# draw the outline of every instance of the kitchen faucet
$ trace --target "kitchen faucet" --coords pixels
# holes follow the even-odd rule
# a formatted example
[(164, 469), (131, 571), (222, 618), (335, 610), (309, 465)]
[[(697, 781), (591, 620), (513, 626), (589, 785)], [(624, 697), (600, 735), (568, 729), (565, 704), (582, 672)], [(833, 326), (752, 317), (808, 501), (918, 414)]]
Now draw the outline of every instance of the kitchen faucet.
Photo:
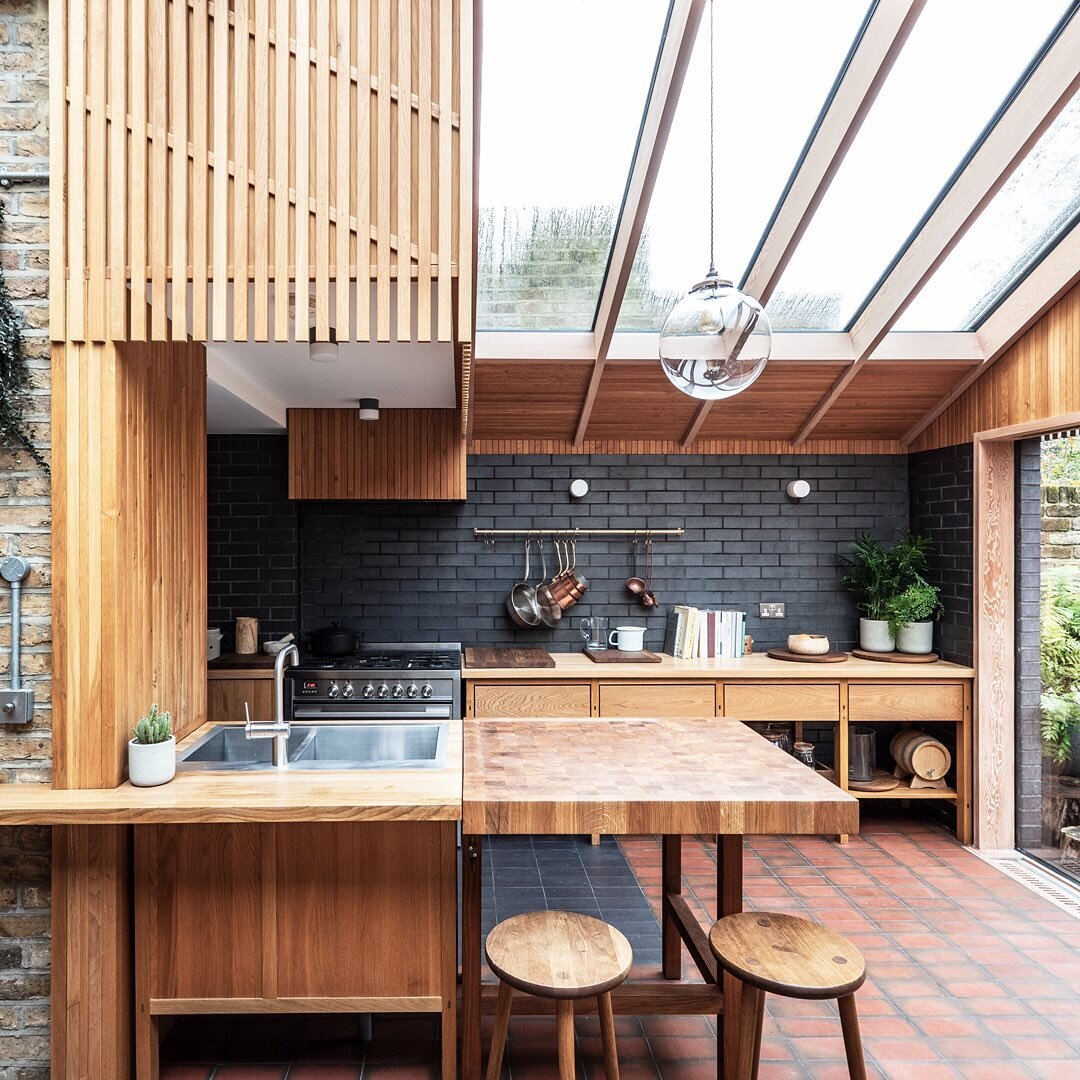
[(284, 769), (288, 767), (287, 743), (291, 732), (291, 724), (284, 717), (284, 672), (291, 655), (293, 665), (299, 663), (299, 654), (295, 645), (289, 644), (277, 653), (274, 669), (274, 717), (272, 721), (251, 721), (249, 706), (245, 701), (245, 734), (248, 739), (273, 738), (272, 763), (274, 768)]

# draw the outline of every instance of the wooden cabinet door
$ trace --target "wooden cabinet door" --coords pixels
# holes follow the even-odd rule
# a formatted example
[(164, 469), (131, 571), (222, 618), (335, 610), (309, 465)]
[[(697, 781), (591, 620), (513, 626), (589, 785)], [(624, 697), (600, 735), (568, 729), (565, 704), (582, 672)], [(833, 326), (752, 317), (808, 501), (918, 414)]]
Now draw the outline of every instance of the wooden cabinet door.
[(723, 687), (725, 717), (740, 720), (766, 721), (771, 720), (814, 721), (834, 721), (840, 718), (840, 684), (803, 684), (784, 682), (772, 684), (748, 684), (728, 683)]
[(664, 682), (635, 682), (622, 684), (601, 684), (599, 692), (599, 708), (601, 717), (712, 717), (716, 713), (716, 684), (683, 684)]
[(273, 716), (274, 682), (268, 679), (212, 679), (208, 680), (208, 696), (207, 717), (210, 723), (244, 722), (244, 702), (249, 703), (252, 720), (271, 720)]
[(898, 720), (905, 721), (962, 720), (964, 712), (964, 690), (962, 684), (927, 684), (909, 682), (902, 684), (876, 684), (850, 685), (848, 692), (850, 721)]
[(498, 684), (474, 683), (474, 717), (478, 719), (489, 718), (586, 718), (591, 715), (591, 687), (589, 683), (561, 683), (553, 682)]

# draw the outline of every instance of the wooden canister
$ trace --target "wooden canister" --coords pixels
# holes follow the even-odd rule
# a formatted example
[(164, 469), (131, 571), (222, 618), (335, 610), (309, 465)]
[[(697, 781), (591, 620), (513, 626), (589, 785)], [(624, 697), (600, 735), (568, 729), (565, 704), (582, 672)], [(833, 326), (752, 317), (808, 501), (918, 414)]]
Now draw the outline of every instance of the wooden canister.
[(255, 654), (258, 650), (258, 619), (253, 617), (237, 617), (235, 627), (236, 649), (237, 654), (244, 655)]
[(951, 752), (942, 742), (929, 733), (914, 729), (909, 729), (894, 736), (890, 744), (890, 752), (901, 769), (925, 780), (939, 780), (947, 774), (952, 762)]

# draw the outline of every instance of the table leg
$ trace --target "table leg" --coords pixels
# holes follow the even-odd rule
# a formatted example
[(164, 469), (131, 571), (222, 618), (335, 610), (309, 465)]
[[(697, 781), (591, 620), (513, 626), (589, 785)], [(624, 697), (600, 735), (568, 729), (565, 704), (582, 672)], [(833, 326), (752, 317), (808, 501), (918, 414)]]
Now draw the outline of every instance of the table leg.
[(682, 975), (682, 941), (678, 925), (672, 913), (668, 899), (669, 894), (682, 894), (682, 872), (681, 867), (682, 835), (662, 835), (662, 877), (663, 885), (662, 908), (662, 972), (666, 979), (680, 979)]
[[(721, 980), (724, 997), (724, 1012), (717, 1017), (718, 1046), (717, 1080), (736, 1080), (739, 1056), (741, 982), (724, 971)], [(717, 836), (717, 918), (742, 911), (743, 868), (743, 836)]]
[(462, 1080), (480, 1080), (482, 1057), (481, 1032), (481, 970), (483, 837), (465, 834), (462, 838), (462, 956), (461, 1071)]

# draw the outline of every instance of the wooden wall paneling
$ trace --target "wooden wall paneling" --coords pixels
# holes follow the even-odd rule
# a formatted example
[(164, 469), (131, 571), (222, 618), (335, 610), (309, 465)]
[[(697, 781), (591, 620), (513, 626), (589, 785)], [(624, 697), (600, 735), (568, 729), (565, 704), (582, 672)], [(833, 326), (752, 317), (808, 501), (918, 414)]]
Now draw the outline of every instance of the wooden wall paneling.
[(191, 337), (198, 342), (208, 338), (208, 230), (210, 226), (210, 209), (208, 199), (209, 173), (209, 148), (208, 135), (210, 99), (206, 89), (209, 85), (209, 42), (210, 34), (208, 0), (192, 0), (190, 61), (191, 75), (188, 88), (191, 96), (190, 117), (193, 151), (191, 174), (191, 206), (189, 218), (191, 225), (191, 262), (192, 266)]
[[(336, 208), (335, 235), (335, 311), (334, 322), (340, 339), (351, 339), (350, 297), (351, 185), (351, 163), (356, 156), (352, 135), (352, 83), (351, 79), (352, 49), (351, 3), (339, 1), (337, 8), (336, 58), (337, 68), (335, 78), (337, 135), (335, 140), (336, 178), (334, 201)], [(361, 95), (362, 86), (358, 84), (356, 94)], [(359, 159), (357, 168), (364, 163)]]
[[(67, 25), (69, 33), (67, 47), (69, 109), (67, 131), (68, 179), (67, 194), (67, 239), (68, 275), (67, 336), (75, 342), (85, 339), (86, 213), (85, 175), (86, 171), (86, 111), (83, 103), (86, 95), (86, 0), (68, 0)], [(64, 18), (62, 4), (55, 0), (57, 9), (52, 12), (53, 17)]]
[(269, 193), (270, 161), (270, 0), (254, 0), (254, 62), (253, 127), (254, 142), (253, 301), (253, 317), (252, 340), (265, 342), (269, 336), (268, 313), (269, 297), (270, 219)]
[(310, 90), (310, 17), (308, 4), (300, 2), (294, 4), (296, 51), (294, 84), (295, 128), (293, 134), (295, 165), (295, 178), (296, 202), (294, 214), (295, 239), (294, 266), (294, 328), (296, 341), (308, 340), (311, 323), (309, 314), (310, 294), (309, 266), (310, 262), (309, 228), (310, 156), (309, 128)]
[(413, 0), (397, 0), (397, 63), (396, 78), (398, 93), (396, 109), (397, 133), (396, 173), (395, 182), (397, 198), (396, 230), (397, 236), (396, 289), (396, 340), (401, 341), (412, 341), (411, 316), (411, 279), (412, 209), (414, 198), (412, 170), (412, 47), (414, 38), (411, 19)]
[(328, 12), (320, 12), (315, 24), (315, 112), (314, 116), (315, 156), (315, 316), (316, 339), (328, 342), (330, 325), (329, 294), (330, 232), (329, 226), (331, 157), (330, 125), (331, 121), (330, 77), (330, 21)]
[(249, 62), (250, 44), (247, 29), (249, 18), (249, 0), (233, 0), (235, 17), (233, 36), (232, 121), (234, 172), (233, 182), (232, 233), (232, 282), (233, 336), (236, 341), (248, 341), (249, 333), (248, 286), (249, 230), (248, 148), (249, 142), (249, 113), (250, 95), (246, 92), (249, 84)]
[(213, 21), (213, 144), (214, 148), (212, 246), (212, 339), (220, 342), (229, 338), (229, 176), (228, 172), (230, 111), (228, 89), (230, 85), (229, 44), (230, 33), (228, 20), (224, 15), (216, 3)]
[[(289, 341), (289, 295), (290, 291), (289, 246), (289, 218), (290, 136), (293, 130), (290, 108), (290, 0), (275, 0), (274, 30), (275, 34), (273, 75), (274, 99), (273, 112), (274, 170), (275, 188), (273, 204), (274, 208), (273, 279), (274, 299), (274, 323), (272, 336), (275, 341)], [(304, 325), (298, 322), (298, 335)]]
[(474, 307), (474, 276), (477, 221), (475, 214), (474, 155), (474, 110), (476, 98), (471, 85), (475, 70), (474, 35), (479, 36), (478, 20), (472, 0), (461, 0), (458, 11), (459, 22), (458, 43), (456, 51), (458, 77), (456, 81), (459, 119), (457, 181), (459, 188), (457, 229), (458, 233), (458, 266), (457, 285), (458, 293), (457, 340), (471, 342), (473, 335)]
[(392, 46), (390, 12), (394, 0), (372, 0), (376, 14), (378, 30), (376, 67), (378, 75), (376, 155), (373, 173), (376, 179), (375, 192), (377, 248), (376, 301), (376, 340), (390, 341), (391, 209), (391, 163), (393, 151), (391, 136), (391, 98), (384, 90), (391, 83), (391, 50)]
[(372, 64), (374, 41), (371, 30), (372, 16), (370, 0), (357, 0), (356, 38), (357, 44), (357, 67), (356, 130), (357, 166), (354, 171), (355, 194), (354, 199), (357, 224), (356, 243), (356, 340), (370, 340), (371, 276), (371, 165), (376, 159), (372, 148), (371, 97)]
[[(108, 71), (110, 108), (108, 158), (108, 223), (109, 229), (108, 336), (114, 340), (127, 338), (127, 258), (126, 241), (128, 136), (127, 121), (127, 93), (128, 17), (126, 0), (109, 0), (108, 23)], [(63, 70), (62, 61), (58, 69)]]
[[(433, 217), (432, 164), (433, 137), (432, 86), (433, 0), (418, 0), (419, 6), (417, 25), (418, 54), (417, 65), (418, 103), (417, 173), (414, 182), (417, 200), (417, 340), (430, 342), (432, 335), (432, 221)], [(471, 336), (459, 327), (459, 339), (464, 340)]]
[[(168, 324), (167, 315), (168, 152), (166, 133), (168, 125), (167, 88), (168, 65), (167, 4), (159, 3), (149, 6), (148, 27), (148, 110), (150, 130), (149, 165), (149, 179), (147, 193), (148, 243), (151, 306), (150, 335), (155, 341), (167, 337)], [(132, 222), (132, 227), (137, 229), (138, 223)]]
[(171, 169), (169, 189), (171, 204), (169, 217), (171, 248), (170, 253), (171, 271), (168, 276), (173, 285), (171, 301), (171, 327), (173, 340), (186, 341), (188, 334), (188, 297), (187, 292), (188, 270), (188, 236), (191, 229), (187, 193), (188, 183), (188, 93), (190, 73), (188, 69), (188, 0), (172, 0), (169, 30), (169, 61), (168, 128), (172, 136)]
[[(128, 340), (145, 341), (148, 332), (146, 295), (147, 265), (147, 193), (148, 141), (138, 135), (147, 129), (148, 108), (147, 87), (147, 11), (144, 3), (131, 3), (129, 10), (130, 24), (129, 45), (131, 137), (129, 142), (130, 150), (129, 194), (127, 212), (127, 231), (130, 243), (129, 262), (130, 287)], [(51, 168), (55, 167), (55, 161), (51, 161)]]
[(53, 76), (49, 81), (49, 151), (51, 176), (49, 242), (50, 257), (49, 262), (49, 331), (51, 340), (64, 340), (67, 329), (67, 259), (66, 241), (68, 228), (67, 219), (67, 153), (68, 139), (67, 50), (69, 30), (66, 0), (50, 0), (48, 25), (50, 65), (54, 73), (64, 72), (62, 77)]
[(87, 76), (89, 103), (87, 138), (87, 255), (88, 277), (87, 312), (87, 334), (91, 340), (101, 341), (107, 338), (108, 296), (106, 281), (107, 150), (106, 87), (107, 67), (100, 59), (107, 56), (107, 34), (108, 22), (106, 0), (88, 0), (87, 21)]
[(439, 207), (438, 220), (438, 257), (439, 273), (437, 295), (437, 333), (439, 341), (450, 341), (452, 336), (452, 305), (450, 267), (452, 247), (453, 193), (452, 127), (451, 123), (453, 86), (453, 19), (452, 0), (435, 0), (438, 10), (438, 101), (440, 110), (438, 152), (439, 181), (438, 186)]

